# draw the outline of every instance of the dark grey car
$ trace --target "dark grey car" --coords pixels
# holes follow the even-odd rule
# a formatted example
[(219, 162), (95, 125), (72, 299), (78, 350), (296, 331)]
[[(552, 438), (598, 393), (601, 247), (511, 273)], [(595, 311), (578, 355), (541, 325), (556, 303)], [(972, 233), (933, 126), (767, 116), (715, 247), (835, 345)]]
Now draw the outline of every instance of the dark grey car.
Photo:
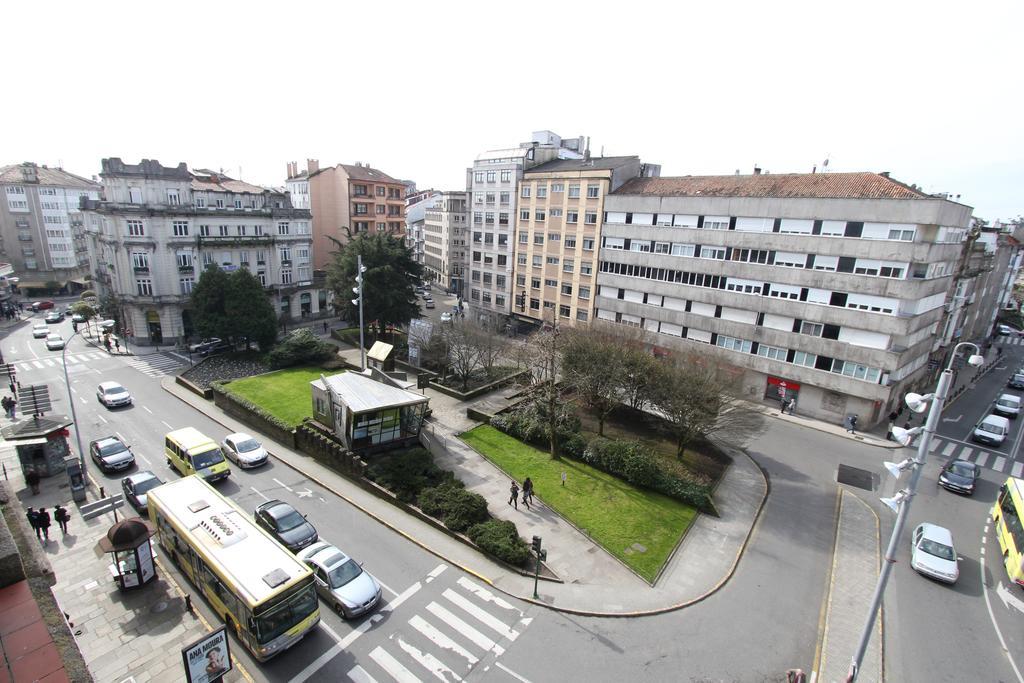
[(969, 495), (974, 493), (977, 480), (980, 475), (980, 468), (976, 463), (963, 460), (954, 460), (945, 466), (940, 473), (938, 483), (948, 490)]
[(147, 495), (150, 490), (159, 486), (164, 482), (150, 470), (144, 470), (132, 474), (122, 480), (122, 488), (125, 499), (141, 514), (147, 514)]
[(90, 455), (102, 471), (115, 471), (127, 469), (134, 464), (135, 459), (128, 445), (115, 436), (109, 436), (91, 442), (89, 446)]
[(265, 529), (283, 545), (293, 552), (297, 552), (318, 540), (318, 533), (312, 524), (292, 506), (280, 500), (272, 500), (258, 506), (254, 513), (254, 518), (257, 524)]

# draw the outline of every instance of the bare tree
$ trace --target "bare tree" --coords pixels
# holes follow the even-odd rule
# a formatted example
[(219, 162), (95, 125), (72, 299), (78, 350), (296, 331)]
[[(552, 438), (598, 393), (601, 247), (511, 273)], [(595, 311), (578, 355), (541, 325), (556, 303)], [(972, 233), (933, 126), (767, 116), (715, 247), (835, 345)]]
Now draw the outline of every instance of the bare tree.
[(508, 346), (508, 339), (503, 333), (503, 326), (498, 322), (486, 317), (483, 321), (474, 324), (477, 328), (477, 339), (480, 355), (480, 366), (487, 374), (489, 378), (493, 378), (493, 370), (506, 353)]
[(598, 434), (602, 437), (605, 420), (621, 402), (625, 370), (622, 337), (611, 330), (600, 327), (577, 328), (566, 335), (566, 340), (562, 354), (563, 377), (598, 419)]
[(469, 381), (475, 371), (481, 367), (481, 357), (479, 328), (471, 324), (461, 322), (445, 326), (443, 336), (447, 351), (448, 363), (454, 375), (461, 381), (462, 391), (467, 391)]
[(707, 439), (714, 435), (729, 441), (745, 440), (758, 431), (763, 424), (763, 416), (748, 405), (740, 396), (737, 377), (708, 359), (690, 355), (678, 356), (661, 363), (651, 401), (654, 407), (668, 422), (670, 431), (675, 440), (678, 458), (683, 459), (686, 447), (695, 441)]
[(553, 319), (552, 324), (546, 324), (542, 330), (532, 335), (527, 343), (510, 343), (506, 356), (517, 368), (527, 373), (525, 381), (539, 419), (543, 421), (549, 440), (549, 453), (553, 459), (560, 459), (558, 438), (559, 428), (567, 423), (571, 416), (571, 403), (566, 398), (559, 383), (562, 373), (562, 354), (566, 338)]

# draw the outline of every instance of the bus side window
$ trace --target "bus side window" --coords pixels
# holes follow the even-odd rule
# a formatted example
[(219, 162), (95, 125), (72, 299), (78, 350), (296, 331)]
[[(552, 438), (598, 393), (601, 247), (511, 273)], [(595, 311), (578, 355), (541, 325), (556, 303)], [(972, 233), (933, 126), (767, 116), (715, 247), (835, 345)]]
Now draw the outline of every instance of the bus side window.
[(165, 438), (165, 448), (169, 451), (174, 452), (175, 450), (174, 442), (169, 438)]

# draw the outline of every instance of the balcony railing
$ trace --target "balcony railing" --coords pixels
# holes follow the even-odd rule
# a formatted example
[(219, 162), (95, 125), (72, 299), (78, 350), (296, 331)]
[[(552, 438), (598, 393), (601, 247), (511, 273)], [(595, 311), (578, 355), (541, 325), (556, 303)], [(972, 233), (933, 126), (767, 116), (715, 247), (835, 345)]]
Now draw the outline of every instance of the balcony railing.
[(179, 273), (190, 273), (194, 272), (194, 265), (179, 265), (178, 268)]

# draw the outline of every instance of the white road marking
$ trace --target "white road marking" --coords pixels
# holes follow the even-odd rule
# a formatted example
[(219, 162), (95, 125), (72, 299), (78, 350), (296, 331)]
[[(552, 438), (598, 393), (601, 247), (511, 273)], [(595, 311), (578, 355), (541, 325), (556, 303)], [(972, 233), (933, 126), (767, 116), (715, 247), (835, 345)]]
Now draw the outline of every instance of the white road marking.
[(426, 578), (426, 582), (428, 583), (437, 577), (447, 569), (447, 565), (443, 564), (437, 567), (430, 572)]
[(77, 394), (77, 390), (73, 387), (70, 387), (70, 390), (73, 394)]
[(1016, 463), (1012, 468), (1011, 475), (1016, 478), (1020, 478), (1024, 472), (1024, 463)]
[(1005, 457), (996, 457), (993, 465), (993, 469), (1002, 472), (1005, 464)]
[(374, 576), (377, 580), (378, 584), (386, 591), (392, 595), (397, 598), (398, 597), (398, 593), (385, 584), (381, 581), (380, 581), (379, 577)]
[(273, 481), (277, 483), (277, 484), (292, 493), (292, 489), (279, 480), (273, 477)]
[(101, 415), (97, 414), (97, 417), (105, 424), (109, 422)]
[(953, 451), (956, 447), (956, 444), (952, 442), (948, 442), (942, 452), (942, 456), (947, 456), (951, 455)]
[(163, 424), (169, 429), (173, 431), (174, 429), (172, 426), (165, 421), (162, 421)]
[(38, 369), (42, 369), (44, 366), (40, 361), (36, 360), (32, 361), (32, 362)]
[(432, 602), (427, 605), (427, 610), (432, 613), (479, 647), (485, 650), (492, 651), (499, 656), (504, 653), (504, 649), (492, 640), (436, 602)]
[(408, 623), (415, 629), (425, 636), (437, 646), (450, 651), (461, 656), (467, 660), (467, 669), (469, 669), (480, 660), (424, 619), (416, 614)]
[(1020, 683), (1024, 683), (1024, 679), (1014, 660), (1012, 655), (1007, 648), (1005, 640), (996, 621), (989, 596), (989, 591), (984, 589), (986, 576), (984, 554), (984, 547), (982, 547), (982, 556), (979, 562), (980, 575), (986, 607), (990, 617), (991, 622), (999, 640), (1001, 647)]
[(265, 495), (254, 487), (250, 486), (251, 490), (261, 497), (266, 501), (267, 501), (271, 500)]
[(153, 413), (148, 407), (144, 406), (141, 407), (148, 412), (148, 413), (153, 414)]
[(991, 454), (983, 450), (978, 456), (975, 461), (979, 466), (984, 467), (989, 458), (990, 455)]
[(338, 636), (322, 619), (320, 623), (320, 628), (335, 640), (335, 644), (290, 680), (289, 683), (301, 683), (309, 678), (362, 635), (384, 618), (379, 614), (374, 614), (343, 638)]
[(386, 651), (379, 646), (370, 653), (370, 657), (388, 673), (393, 678), (400, 683), (420, 683), (420, 679), (395, 659)]
[(459, 577), (457, 583), (468, 591), (474, 594), (480, 599), (485, 602), (492, 602), (497, 606), (507, 610), (515, 611), (521, 616), (523, 616), (523, 612), (500, 597), (495, 595), (486, 589), (465, 577)]
[(389, 601), (388, 604), (381, 608), (381, 611), (393, 611), (399, 607), (403, 603), (422, 588), (422, 584), (420, 582), (416, 582), (393, 600)]
[(376, 679), (375, 679), (359, 665), (354, 666), (348, 673), (348, 677), (355, 683), (377, 683)]
[(471, 602), (461, 595), (450, 589), (446, 589), (442, 595), (451, 602), (458, 606), (481, 622), (489, 627), (503, 637), (513, 641), (518, 637), (519, 633), (509, 627), (504, 623), (486, 611)]
[[(522, 683), (530, 683), (530, 681), (524, 677), (516, 673), (501, 663), (496, 661), (495, 665), (502, 670)], [(814, 682), (813, 673), (812, 675), (812, 683)]]
[(421, 651), (412, 645), (407, 643), (398, 637), (397, 642), (400, 648), (425, 668), (436, 678), (444, 683), (448, 683), (449, 679), (448, 674), (456, 681), (460, 681), (463, 679), (430, 653)]

